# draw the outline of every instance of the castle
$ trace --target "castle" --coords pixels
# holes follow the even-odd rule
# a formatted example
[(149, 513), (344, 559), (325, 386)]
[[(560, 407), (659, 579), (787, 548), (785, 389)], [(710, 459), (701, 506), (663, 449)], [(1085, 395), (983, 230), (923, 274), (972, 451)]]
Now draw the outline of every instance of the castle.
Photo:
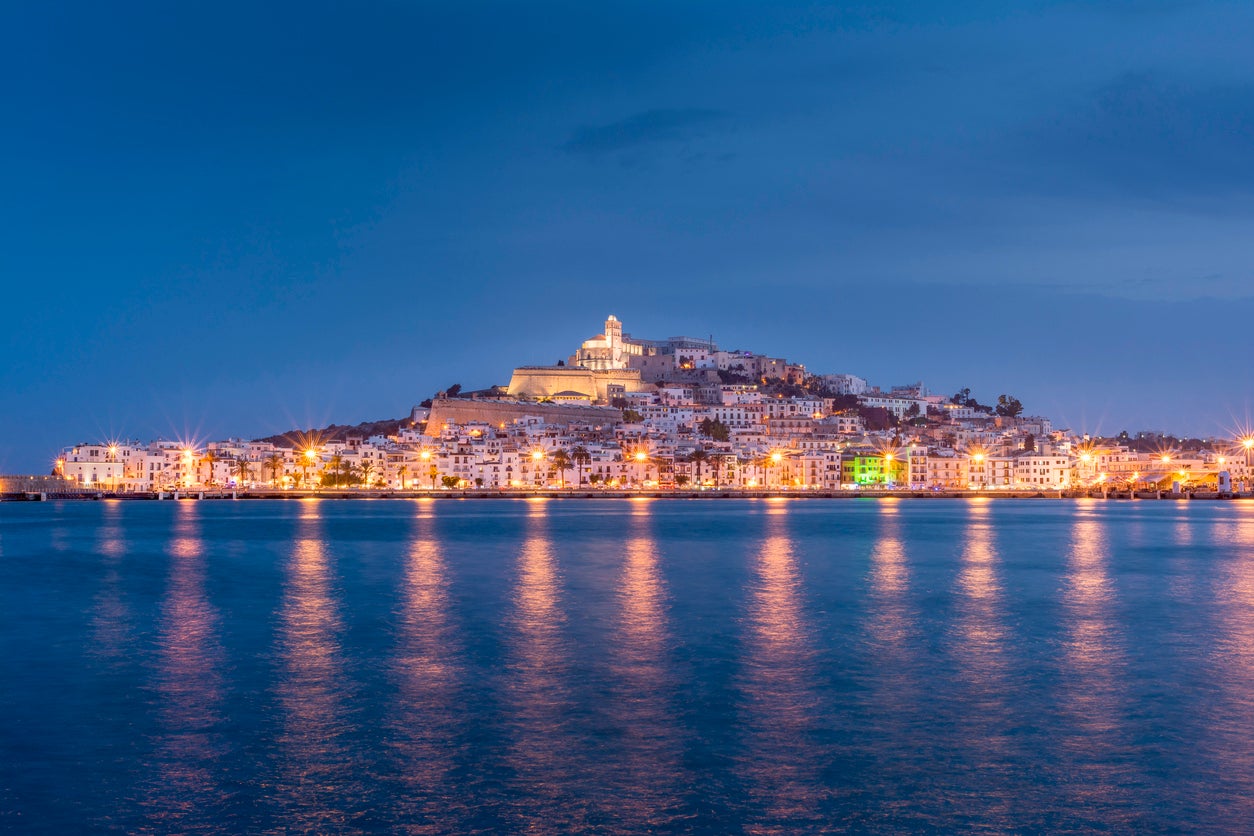
[(699, 343), (704, 349), (715, 350), (713, 343), (682, 338), (659, 341), (634, 339), (623, 331), (622, 323), (612, 314), (605, 320), (603, 333), (586, 340), (564, 365), (546, 366), (524, 366), (515, 369), (508, 388), (509, 396), (561, 402), (609, 403), (627, 393), (650, 389), (649, 379), (655, 379), (651, 371), (651, 361), (665, 357), (667, 368), (674, 369), (672, 356), (676, 347)]

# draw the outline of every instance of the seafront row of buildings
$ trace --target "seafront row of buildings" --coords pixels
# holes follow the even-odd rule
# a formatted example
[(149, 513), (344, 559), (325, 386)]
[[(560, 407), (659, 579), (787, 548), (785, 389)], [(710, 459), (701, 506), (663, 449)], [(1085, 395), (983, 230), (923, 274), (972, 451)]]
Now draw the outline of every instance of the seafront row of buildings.
[(1046, 417), (1024, 415), (1018, 400), (1004, 394), (994, 406), (981, 404), (965, 392), (947, 396), (930, 393), (922, 383), (881, 389), (852, 374), (813, 374), (800, 364), (752, 352), (720, 350), (712, 339), (635, 340), (612, 315), (603, 329), (568, 358), (553, 365), (515, 368), (509, 384), (469, 393), (442, 392), (390, 432), (380, 435), (295, 433), (279, 441), (114, 440), (70, 446), (56, 460), (55, 473), (79, 485), (109, 491), (345, 488), (431, 491), (589, 488), (663, 490), (678, 488), (804, 490), (897, 489), (1057, 491), (1094, 488), (1243, 490), (1254, 478), (1254, 437), (1214, 442), (1188, 450), (1162, 445), (1149, 449), (1136, 438), (1094, 439), (1054, 427)]

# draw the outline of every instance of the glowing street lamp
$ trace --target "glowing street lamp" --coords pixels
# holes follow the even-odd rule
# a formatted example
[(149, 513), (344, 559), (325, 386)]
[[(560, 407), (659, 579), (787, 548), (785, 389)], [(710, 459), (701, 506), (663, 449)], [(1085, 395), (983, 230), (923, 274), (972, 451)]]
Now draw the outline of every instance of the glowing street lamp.
[(302, 465), (303, 473), (303, 480), (307, 487), (309, 483), (309, 467), (313, 464), (317, 457), (317, 453), (315, 449), (311, 448), (307, 448), (304, 452), (304, 460)]
[(531, 457), (535, 471), (535, 483), (537, 486), (541, 484), (543, 470), (539, 464), (544, 458), (544, 454), (543, 450), (538, 449), (531, 452)]

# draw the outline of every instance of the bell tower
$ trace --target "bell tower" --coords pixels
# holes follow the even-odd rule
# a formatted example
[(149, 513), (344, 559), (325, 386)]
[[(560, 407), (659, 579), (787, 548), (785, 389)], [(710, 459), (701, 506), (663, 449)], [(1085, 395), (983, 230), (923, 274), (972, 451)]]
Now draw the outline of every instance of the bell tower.
[(623, 355), (622, 330), (622, 324), (612, 313), (605, 322), (604, 330), (608, 351), (608, 367), (612, 369), (621, 369), (626, 367)]

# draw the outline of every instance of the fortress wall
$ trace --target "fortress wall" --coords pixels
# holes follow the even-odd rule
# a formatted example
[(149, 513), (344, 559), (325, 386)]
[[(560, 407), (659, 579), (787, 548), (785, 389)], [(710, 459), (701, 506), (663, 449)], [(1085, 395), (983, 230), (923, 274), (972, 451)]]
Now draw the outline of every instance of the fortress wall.
[(588, 423), (605, 425), (622, 423), (622, 414), (620, 410), (609, 407), (587, 405), (543, 404), (506, 401), (439, 398), (433, 401), (426, 431), (429, 436), (438, 436), (444, 424), (461, 425), (473, 422), (481, 422), (496, 425), (503, 423), (508, 425), (519, 419), (530, 416), (543, 418), (548, 423)]
[(539, 398), (550, 396), (563, 391), (573, 391), (583, 393), (603, 402), (608, 400), (608, 386), (613, 385), (622, 385), (626, 391), (639, 391), (643, 386), (639, 370), (631, 369), (589, 369), (578, 367), (522, 367), (515, 369), (507, 392), (512, 396), (523, 396)]

